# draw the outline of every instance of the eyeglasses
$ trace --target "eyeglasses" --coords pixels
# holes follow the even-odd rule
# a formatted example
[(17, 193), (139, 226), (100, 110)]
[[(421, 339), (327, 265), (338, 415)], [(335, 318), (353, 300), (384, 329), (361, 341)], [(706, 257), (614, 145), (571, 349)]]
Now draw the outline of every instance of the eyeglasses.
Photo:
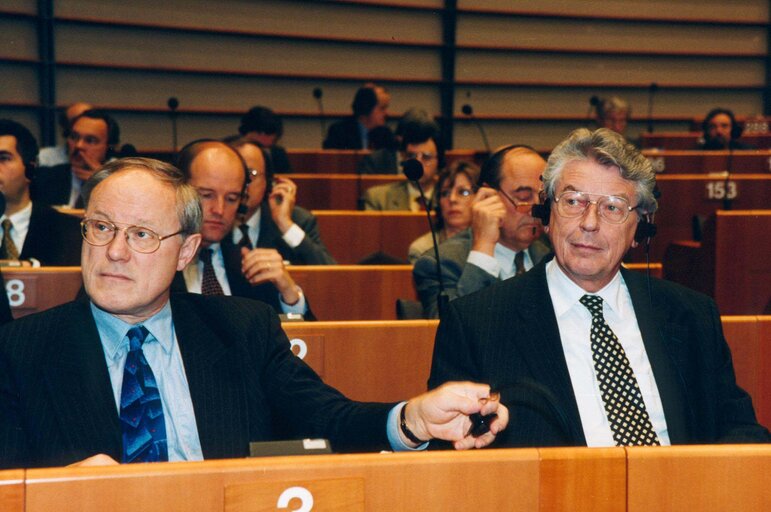
[(453, 190), (458, 195), (461, 200), (467, 200), (473, 196), (474, 191), (468, 188), (462, 187), (457, 188), (447, 188), (440, 191), (440, 199), (447, 199), (451, 197)]
[(250, 178), (250, 180), (253, 180), (257, 178), (264, 177), (266, 173), (264, 171), (260, 171), (256, 169), (250, 168), (249, 167), (248, 171)]
[(84, 240), (91, 245), (96, 246), (104, 246), (112, 242), (119, 230), (123, 230), (129, 247), (136, 252), (148, 254), (157, 251), (162, 241), (184, 232), (181, 230), (172, 234), (162, 236), (147, 228), (140, 226), (131, 225), (121, 228), (114, 223), (109, 221), (97, 219), (84, 219), (81, 223), (81, 233)]
[(438, 157), (436, 154), (428, 152), (406, 152), (406, 159), (416, 159), (422, 161), (428, 162), (433, 160)]
[[(583, 215), (588, 208), (590, 204), (596, 205), (600, 217), (606, 221), (613, 224), (619, 224), (625, 222), (631, 211), (635, 209), (639, 206), (630, 206), (629, 201), (622, 197), (607, 195), (601, 195), (589, 194), (578, 191), (565, 191), (554, 200), (557, 213), (562, 216), (568, 218), (575, 218)], [(599, 197), (595, 200), (591, 200), (590, 196)]]
[(519, 202), (512, 198), (511, 196), (501, 189), (497, 190), (510, 202), (519, 213), (528, 213), (528, 214), (532, 211), (532, 207), (537, 203), (531, 202)]

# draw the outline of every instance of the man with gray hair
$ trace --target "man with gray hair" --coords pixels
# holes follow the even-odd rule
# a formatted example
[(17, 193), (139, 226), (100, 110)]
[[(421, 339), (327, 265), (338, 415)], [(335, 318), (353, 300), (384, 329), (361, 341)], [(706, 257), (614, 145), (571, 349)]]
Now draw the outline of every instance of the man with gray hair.
[[(0, 331), (0, 469), (73, 464), (85, 465), (192, 460), (248, 456), (250, 441), (325, 437), (340, 451), (418, 448), (434, 437), (454, 442), (456, 449), (479, 448), (490, 443), (507, 422), (507, 412), (485, 384), (455, 383), (397, 404), (353, 402), (322, 382), (313, 370), (293, 354), (275, 313), (266, 304), (243, 298), (169, 292), (173, 276), (193, 259), (201, 240), (202, 211), (198, 194), (178, 169), (156, 160), (133, 158), (111, 162), (93, 176), (82, 189), (86, 207), (82, 227), (82, 276), (87, 297), (13, 322)], [(497, 415), (486, 434), (472, 436), (470, 414)]]
[(648, 221), (658, 206), (653, 194), (655, 176), (649, 162), (618, 134), (606, 129), (577, 129), (553, 150), (543, 176), (547, 203), (543, 218), (555, 254), (521, 276), (450, 303), (438, 329), (429, 388), (450, 380), (469, 379), (486, 382), (501, 392), (502, 403), (507, 404), (513, 419), (506, 432), (498, 438), (499, 446), (611, 446), (769, 442), (769, 431), (757, 423), (750, 396), (736, 385), (729, 349), (724, 338), (716, 304), (709, 298), (675, 284), (627, 271), (620, 265), (627, 250), (653, 234)]

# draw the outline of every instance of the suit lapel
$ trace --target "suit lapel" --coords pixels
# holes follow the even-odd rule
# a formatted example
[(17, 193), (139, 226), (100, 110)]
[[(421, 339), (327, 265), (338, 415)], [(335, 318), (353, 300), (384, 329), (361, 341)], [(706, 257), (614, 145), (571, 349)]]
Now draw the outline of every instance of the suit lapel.
[(205, 459), (238, 456), (243, 456), (246, 452), (249, 438), (247, 408), (243, 377), (238, 370), (242, 365), (242, 359), (226, 332), (217, 329), (215, 322), (204, 322), (201, 311), (182, 296), (172, 297), (172, 310), (175, 332), (183, 360), (203, 454)]
[(45, 261), (47, 258), (39, 256), (48, 246), (42, 231), (46, 229), (44, 221), (41, 217), (43, 213), (37, 204), (33, 203), (28, 229), (20, 255), (20, 259), (25, 260), (30, 258), (34, 254), (37, 259)]
[(687, 411), (687, 398), (680, 369), (677, 363), (676, 351), (678, 345), (685, 341), (677, 325), (669, 320), (669, 309), (666, 304), (654, 303), (649, 295), (647, 283), (644, 277), (622, 269), (622, 274), (630, 294), (638, 324), (661, 399), (670, 439), (673, 445), (687, 443), (689, 438)]
[(71, 445), (92, 447), (96, 451), (83, 455), (88, 456), (102, 451), (120, 460), (122, 446), (120, 425), (104, 354), (94, 320), (89, 308), (89, 300), (79, 300), (63, 321), (54, 326), (51, 336), (55, 341), (45, 363), (47, 368), (45, 380), (51, 395), (54, 412), (63, 427), (62, 435), (70, 441)]
[(552, 392), (557, 402), (556, 406), (563, 412), (571, 430), (570, 434), (576, 444), (586, 444), (574, 392), (563, 350), (556, 318), (546, 282), (545, 261), (527, 273), (517, 278), (525, 287), (524, 293), (519, 294), (522, 302), (513, 305), (519, 320), (512, 323), (510, 331), (517, 333), (516, 338), (522, 340), (519, 347), (534, 379)]

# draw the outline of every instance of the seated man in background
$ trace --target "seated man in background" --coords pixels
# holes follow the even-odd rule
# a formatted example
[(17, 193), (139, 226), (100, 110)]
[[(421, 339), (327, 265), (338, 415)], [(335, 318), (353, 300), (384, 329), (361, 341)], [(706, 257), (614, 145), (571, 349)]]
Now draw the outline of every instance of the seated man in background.
[(321, 240), (316, 219), (309, 211), (295, 205), (297, 188), (294, 182), (287, 178), (274, 176), (270, 157), (263, 148), (256, 143), (242, 139), (231, 143), (245, 161), (250, 174), (250, 180), (245, 201), (246, 210), (242, 220), (234, 231), (232, 241), (236, 244), (252, 249), (277, 249), (284, 259), (296, 265), (315, 265), (336, 264)]
[(304, 315), (309, 313), (306, 301), (300, 288), (296, 285), (284, 263), (284, 257), (275, 249), (250, 249), (232, 243), (231, 233), (234, 229), (238, 208), (246, 199), (248, 185), (246, 181), (251, 175), (242, 158), (234, 148), (220, 141), (205, 139), (190, 143), (181, 150), (178, 156), (178, 165), (185, 178), (200, 194), (203, 213), (201, 249), (183, 271), (183, 279), (175, 279), (174, 289), (209, 295), (235, 295), (260, 300), (272, 306), (277, 313), (290, 313)]
[[(128, 158), (109, 163), (84, 186), (85, 212), (82, 257), (82, 275), (87, 297), (7, 324), (0, 332), (0, 469), (73, 464), (85, 465), (248, 457), (250, 441), (327, 437), (336, 451), (367, 451), (383, 449), (414, 449), (434, 437), (452, 441), (458, 449), (487, 446), (506, 425), (508, 416), (486, 385), (458, 382), (399, 404), (355, 403), (321, 381), (314, 371), (293, 354), (275, 314), (265, 305), (246, 299), (169, 292), (173, 277), (193, 260), (201, 240), (202, 211), (198, 195), (173, 166), (150, 159)], [(471, 424), (468, 415), (498, 413), (488, 433), (476, 438), (468, 434)]]
[(335, 123), (330, 126), (323, 144), (323, 149), (369, 149), (376, 150), (393, 143), (393, 135), (386, 125), (387, 111), (390, 101), (390, 96), (383, 87), (372, 84), (367, 84), (357, 90), (351, 106), (353, 112), (351, 116)]
[(418, 189), (412, 182), (404, 180), (372, 187), (366, 190), (363, 197), (364, 209), (368, 210), (411, 211), (415, 212), (424, 210), (434, 204), (434, 190), (439, 171), (445, 167), (444, 150), (438, 135), (438, 128), (434, 122), (428, 123), (413, 123), (405, 131), (401, 145), (402, 161), (410, 159), (417, 159), (422, 163), (424, 173), (419, 182), (425, 194), (428, 205), (423, 204)]
[[(470, 227), (472, 218), (471, 203), (476, 191), (476, 184), (479, 178), (479, 168), (474, 164), (463, 161), (457, 161), (452, 163), (448, 169), (440, 173), (437, 185), (439, 196), (434, 223), (437, 243), (443, 242)], [(413, 265), (423, 253), (433, 248), (433, 242), (432, 233), (429, 231), (411, 243), (408, 250), (408, 261)]]
[[(499, 150), (486, 162), (480, 173), (479, 188), (472, 202), (472, 219), (471, 228), (442, 243), (439, 248), (443, 285), (450, 301), (485, 288), (499, 281), (522, 274), (531, 268), (550, 252), (549, 247), (538, 239), (541, 234), (540, 224), (531, 214), (532, 206), (538, 202), (538, 194), (541, 188), (540, 176), (545, 166), (543, 158), (530, 147), (514, 145)], [(428, 250), (418, 259), (413, 270), (414, 281), (427, 318), (436, 318), (439, 314), (437, 300), (439, 288), (435, 255)]]
[(77, 218), (59, 213), (45, 204), (30, 201), (30, 180), (36, 171), (36, 159), (38, 152), (38, 143), (26, 127), (14, 121), (2, 119), (0, 123), (0, 190), (5, 200), (5, 208), (0, 219), (2, 234), (0, 250), (0, 259), (26, 262), (36, 266), (44, 265), (55, 266), (77, 266), (80, 262), (80, 223)]
[(699, 149), (708, 150), (724, 150), (728, 149), (737, 150), (757, 149), (752, 145), (739, 140), (742, 133), (742, 128), (737, 122), (733, 112), (730, 110), (722, 108), (715, 108), (708, 113), (704, 120), (702, 125), (703, 133), (703, 142), (699, 144)]
[(69, 162), (53, 167), (42, 167), (37, 170), (31, 189), (32, 199), (50, 205), (66, 205), (70, 207), (81, 208), (80, 190), (83, 183), (115, 153), (120, 137), (119, 126), (109, 114), (100, 110), (87, 110), (73, 120), (67, 141)]
[(87, 103), (77, 102), (64, 109), (59, 115), (58, 120), (62, 136), (64, 142), (60, 145), (40, 148), (38, 155), (38, 167), (53, 167), (62, 164), (68, 163), (67, 141), (69, 137), (70, 127), (74, 119), (84, 112), (93, 109), (93, 106)]
[(263, 106), (255, 106), (241, 117), (239, 132), (244, 139), (258, 143), (264, 148), (269, 151), (272, 168), (275, 173), (288, 173), (293, 172), (285, 149), (278, 144), (283, 135), (283, 124), (281, 118), (270, 109)]
[(603, 128), (607, 128), (620, 134), (625, 135), (629, 118), (630, 118), (631, 112), (628, 102), (617, 96), (598, 100), (596, 107), (596, 119), (598, 127)]
[(432, 125), (438, 133), (439, 129), (425, 110), (416, 108), (412, 108), (405, 112), (397, 124), (396, 130), (394, 134), (394, 144), (390, 147), (385, 147), (374, 151), (370, 154), (364, 155), (357, 165), (357, 172), (361, 174), (400, 174), (403, 154), (399, 150), (401, 147), (405, 133), (412, 130), (421, 130), (421, 126)]
[(578, 129), (552, 151), (543, 179), (547, 203), (542, 217), (554, 249), (554, 258), (547, 258), (523, 276), (493, 285), (479, 293), (451, 302), (438, 328), (429, 387), (459, 378), (486, 381), (501, 392), (502, 403), (508, 404), (513, 420), (499, 441), (504, 446), (618, 446), (770, 442), (769, 432), (757, 422), (749, 395), (736, 385), (730, 352), (723, 335), (716, 304), (709, 298), (679, 285), (622, 269), (624, 253), (651, 236), (650, 217), (656, 210), (655, 176), (650, 162), (620, 135), (606, 129)]

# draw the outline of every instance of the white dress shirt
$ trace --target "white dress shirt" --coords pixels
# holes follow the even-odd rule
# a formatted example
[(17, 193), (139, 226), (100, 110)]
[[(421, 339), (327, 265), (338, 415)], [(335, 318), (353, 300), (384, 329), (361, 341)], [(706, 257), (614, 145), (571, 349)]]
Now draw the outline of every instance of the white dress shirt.
[[(556, 317), (562, 344), (587, 444), (591, 447), (616, 446), (605, 410), (594, 367), (590, 339), (591, 313), (578, 301), (586, 292), (566, 276), (554, 259), (546, 264), (546, 278)], [(594, 294), (603, 298), (603, 314), (607, 323), (616, 335), (626, 354), (639, 385), (644, 402), (654, 428), (662, 445), (671, 445), (662, 403), (653, 373), (642, 338), (629, 292), (619, 271), (610, 283)]]
[[(291, 227), (281, 236), (290, 248), (297, 248), (304, 239), (306, 235), (304, 231), (297, 224), (293, 223)], [(248, 227), (248, 232), (249, 238), (253, 246), (257, 248), (257, 242), (259, 239), (260, 234), (261, 206), (255, 212), (245, 223)], [(233, 240), (234, 244), (238, 244), (243, 237), (242, 231), (236, 227), (232, 232)]]
[[(183, 275), (185, 280), (187, 291), (193, 293), (201, 293), (203, 273), (203, 262), (196, 258), (183, 270)], [(212, 249), (212, 265), (216, 276), (225, 295), (232, 295), (226, 273), (224, 260), (221, 249), (220, 243), (212, 244), (207, 248)], [(287, 305), (277, 291), (279, 300), (283, 313), (290, 313), (303, 315), (307, 313), (307, 308), (306, 301), (301, 289), (298, 287), (300, 298), (298, 302), (292, 305)], [(199, 250), (206, 250), (204, 247)]]
[[(516, 271), (514, 267), (514, 260), (517, 252), (502, 245), (497, 242), (494, 249), (494, 256), (490, 256), (484, 253), (471, 250), (467, 258), (467, 262), (479, 267), (486, 272), (494, 277), (505, 280), (516, 275)], [(524, 249), (524, 266), (526, 271), (531, 269), (534, 265), (527, 249)]]

